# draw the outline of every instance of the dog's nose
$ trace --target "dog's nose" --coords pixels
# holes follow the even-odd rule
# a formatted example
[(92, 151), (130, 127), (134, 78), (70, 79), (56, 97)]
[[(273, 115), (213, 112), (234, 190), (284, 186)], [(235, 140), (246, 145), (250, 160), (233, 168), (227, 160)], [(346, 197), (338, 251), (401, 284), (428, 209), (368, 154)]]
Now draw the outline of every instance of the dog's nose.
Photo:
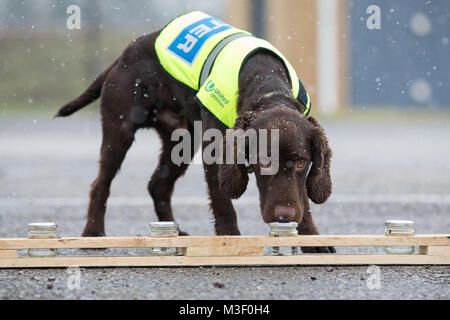
[(290, 221), (294, 220), (295, 216), (295, 209), (292, 207), (287, 206), (277, 205), (274, 210), (274, 217), (276, 221)]

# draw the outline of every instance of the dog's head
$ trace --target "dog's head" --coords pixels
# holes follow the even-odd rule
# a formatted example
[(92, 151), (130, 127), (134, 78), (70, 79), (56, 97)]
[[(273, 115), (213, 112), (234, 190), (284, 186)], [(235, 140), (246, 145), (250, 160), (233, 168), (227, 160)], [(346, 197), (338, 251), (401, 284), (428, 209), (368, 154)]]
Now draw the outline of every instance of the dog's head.
[[(244, 154), (255, 174), (260, 196), (260, 203), (263, 220), (267, 223), (277, 221), (302, 221), (305, 197), (309, 197), (314, 203), (320, 204), (326, 201), (331, 193), (330, 160), (332, 153), (328, 145), (324, 130), (317, 120), (312, 117), (307, 117), (295, 110), (287, 108), (272, 108), (268, 110), (256, 112), (246, 112), (237, 119), (235, 126), (232, 130), (241, 130), (246, 133), (250, 128), (257, 132), (258, 150), (256, 159), (250, 160), (256, 156), (249, 147), (250, 139), (246, 139)], [(248, 167), (235, 157), (235, 162), (226, 161), (224, 152), (224, 164), (219, 166), (219, 183), (220, 189), (227, 197), (235, 199), (240, 197), (246, 189), (248, 181)], [(267, 133), (267, 139), (261, 138), (261, 129), (267, 129), (267, 132), (278, 129), (278, 150), (273, 148), (277, 136)], [(261, 157), (261, 142), (265, 144), (267, 140), (267, 158)], [(230, 148), (230, 141), (224, 141), (224, 149)], [(237, 155), (236, 145), (232, 143)], [(271, 154), (275, 151), (279, 155)], [(266, 160), (270, 159), (270, 163)]]

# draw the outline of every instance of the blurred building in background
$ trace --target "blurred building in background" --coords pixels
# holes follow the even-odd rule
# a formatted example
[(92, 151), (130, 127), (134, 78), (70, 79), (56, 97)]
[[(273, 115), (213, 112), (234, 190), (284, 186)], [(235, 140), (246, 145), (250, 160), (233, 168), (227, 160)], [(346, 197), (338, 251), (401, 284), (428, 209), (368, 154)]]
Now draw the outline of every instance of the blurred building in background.
[(230, 0), (227, 7), (232, 24), (253, 30), (258, 36), (265, 38), (279, 48), (286, 56), (296, 69), (312, 98), (313, 106), (320, 107), (323, 112), (335, 112), (339, 107), (347, 104), (348, 96), (347, 82), (337, 79), (348, 79), (347, 70), (347, 19), (345, 18), (347, 1), (330, 1), (284, 0), (280, 1), (260, 0)]
[[(450, 1), (445, 0), (421, 1), (423, 0), (404, 1), (398, 0), (394, 1), (384, 0), (379, 1), (361, 0), (354, 0), (349, 2), (348, 12), (349, 18), (349, 71), (351, 76), (348, 80), (351, 90), (351, 103), (355, 105), (372, 106), (401, 106), (406, 107), (413, 106), (431, 109), (439, 107), (450, 107)], [(370, 30), (366, 28), (365, 13), (366, 8), (376, 2), (381, 9), (381, 30)]]
[[(375, 0), (283, 0), (279, 1), (265, 0), (229, 0), (227, 10), (231, 22), (241, 27), (250, 29), (272, 42), (282, 50), (295, 67), (313, 97), (313, 102), (324, 112), (334, 112), (347, 106), (362, 107), (424, 107), (431, 109), (450, 106), (450, 1), (444, 0)], [(379, 8), (379, 17), (375, 15)], [(375, 24), (379, 22), (379, 30)]]
[[(135, 37), (160, 28), (177, 15), (190, 10), (202, 10), (270, 41), (281, 50), (295, 67), (312, 98), (314, 112), (332, 113), (350, 108), (391, 107), (417, 107), (429, 109), (450, 107), (450, 1), (446, 0), (217, 0), (132, 0), (21, 0), (0, 0), (0, 108), (28, 108), (51, 109), (79, 94), (97, 74), (106, 68)], [(66, 26), (67, 6), (77, 4), (81, 10), (81, 30), (68, 30)]]

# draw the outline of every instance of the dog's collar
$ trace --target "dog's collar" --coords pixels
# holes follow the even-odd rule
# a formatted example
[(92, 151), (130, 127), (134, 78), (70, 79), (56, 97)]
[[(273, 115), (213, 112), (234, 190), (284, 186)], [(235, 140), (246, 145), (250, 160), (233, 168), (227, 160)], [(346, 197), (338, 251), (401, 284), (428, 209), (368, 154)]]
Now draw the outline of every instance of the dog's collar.
[(279, 91), (271, 91), (273, 92), (269, 92), (259, 97), (258, 102), (260, 102), (262, 100), (270, 98), (277, 95), (281, 95), (288, 98), (292, 98), (293, 97), (283, 92)]
[[(280, 95), (286, 98), (292, 99), (293, 98), (292, 95), (279, 91), (273, 91), (265, 94), (260, 97), (259, 96), (258, 103), (260, 103), (262, 99), (263, 100), (268, 99), (274, 96)], [(305, 111), (302, 113), (306, 116), (309, 114), (310, 110), (309, 95), (307, 94), (308, 103), (307, 101), (305, 108)], [(301, 99), (295, 99), (299, 102), (303, 104), (305, 103), (300, 100)]]

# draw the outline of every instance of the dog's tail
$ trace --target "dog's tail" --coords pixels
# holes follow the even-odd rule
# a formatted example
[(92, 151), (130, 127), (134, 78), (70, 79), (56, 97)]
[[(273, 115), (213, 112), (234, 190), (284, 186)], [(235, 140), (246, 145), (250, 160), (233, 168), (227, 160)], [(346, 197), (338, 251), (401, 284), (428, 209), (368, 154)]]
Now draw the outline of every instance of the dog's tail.
[(118, 63), (118, 59), (106, 70), (99, 75), (94, 81), (81, 95), (65, 105), (59, 110), (55, 117), (65, 117), (70, 115), (74, 113), (82, 108), (98, 99), (100, 97), (103, 84), (108, 74), (113, 67)]

